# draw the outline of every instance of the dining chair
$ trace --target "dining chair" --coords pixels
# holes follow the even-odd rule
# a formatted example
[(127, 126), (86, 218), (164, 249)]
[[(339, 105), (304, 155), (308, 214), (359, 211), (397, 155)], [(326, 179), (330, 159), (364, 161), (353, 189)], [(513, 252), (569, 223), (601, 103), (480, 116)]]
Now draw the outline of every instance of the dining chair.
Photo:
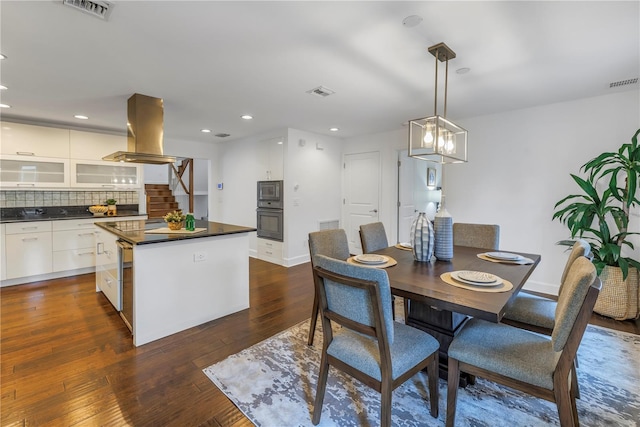
[(500, 233), (500, 225), (464, 223), (453, 223), (453, 242), (454, 246), (463, 246), (497, 250), (499, 249)]
[[(346, 232), (342, 229), (330, 229), (309, 233), (308, 240), (312, 270), (315, 265), (315, 259), (318, 254), (345, 261), (350, 255)], [(308, 339), (308, 346), (314, 345), (313, 344), (319, 309), (318, 297), (315, 291), (314, 285), (314, 297)]]
[(376, 222), (374, 223), (364, 224), (359, 226), (359, 231), (362, 249), (363, 253), (370, 253), (385, 248), (389, 246), (383, 222)]
[(551, 337), (542, 335), (501, 323), (492, 323), (476, 318), (471, 319), (449, 345), (448, 374), (448, 386), (446, 426), (454, 426), (457, 400), (457, 393), (460, 370), (555, 403), (557, 407), (561, 427), (578, 426), (578, 420), (574, 388), (570, 385), (576, 353), (593, 310), (601, 285), (594, 266), (586, 257), (580, 257), (571, 266), (563, 285), (566, 289), (559, 297), (556, 309), (555, 324)]
[[(361, 243), (363, 253), (371, 253), (378, 250), (386, 248), (389, 246), (383, 222), (376, 222), (374, 223), (364, 224), (359, 226), (359, 232)], [(404, 312), (404, 318), (406, 324), (408, 311), (408, 300), (403, 298)], [(396, 297), (392, 296), (393, 303), (392, 308), (393, 315), (395, 320), (395, 305)]]
[[(388, 274), (382, 269), (358, 266), (317, 254), (314, 270), (314, 281), (319, 301), (324, 339), (312, 420), (315, 426), (320, 420), (330, 365), (374, 389), (381, 394), (380, 426), (391, 426), (392, 391), (422, 370), (427, 368), (430, 412), (435, 419), (438, 415), (438, 341), (426, 332), (394, 321), (391, 312), (392, 301)], [(332, 322), (341, 326), (332, 330)]]

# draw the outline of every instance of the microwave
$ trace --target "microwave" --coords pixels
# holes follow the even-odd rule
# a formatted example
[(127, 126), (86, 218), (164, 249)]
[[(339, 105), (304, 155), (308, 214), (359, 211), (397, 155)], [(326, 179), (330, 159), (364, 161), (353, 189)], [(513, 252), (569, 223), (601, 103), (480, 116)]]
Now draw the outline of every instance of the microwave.
[(262, 208), (270, 208), (281, 209), (284, 207), (283, 200), (283, 181), (257, 181), (257, 207)]

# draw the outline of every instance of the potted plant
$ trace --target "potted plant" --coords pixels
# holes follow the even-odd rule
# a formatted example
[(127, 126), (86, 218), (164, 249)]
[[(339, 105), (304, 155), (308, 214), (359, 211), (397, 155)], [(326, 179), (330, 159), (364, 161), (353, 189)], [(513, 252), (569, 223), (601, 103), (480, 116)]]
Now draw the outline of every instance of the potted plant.
[(183, 228), (185, 219), (186, 219), (186, 215), (183, 214), (181, 210), (175, 210), (175, 211), (167, 213), (163, 218), (171, 230), (179, 230)]
[(117, 201), (114, 199), (110, 198), (105, 201), (107, 205), (107, 214), (108, 216), (112, 216), (116, 215), (117, 211), (116, 206)]
[[(594, 264), (603, 283), (603, 286), (594, 311), (615, 318), (636, 318), (640, 313), (638, 309), (638, 272), (640, 261), (623, 255), (622, 250), (624, 245), (633, 251), (634, 247), (627, 237), (640, 234), (628, 230), (630, 211), (640, 205), (640, 148), (638, 144), (639, 128), (633, 136), (630, 143), (623, 144), (616, 152), (605, 152), (584, 164), (580, 169), (588, 176), (584, 179), (576, 175), (570, 175), (584, 193), (569, 195), (555, 204), (553, 219), (557, 219), (568, 226), (572, 238), (578, 237), (586, 239), (591, 245)], [(568, 245), (574, 244), (569, 239), (558, 243)]]

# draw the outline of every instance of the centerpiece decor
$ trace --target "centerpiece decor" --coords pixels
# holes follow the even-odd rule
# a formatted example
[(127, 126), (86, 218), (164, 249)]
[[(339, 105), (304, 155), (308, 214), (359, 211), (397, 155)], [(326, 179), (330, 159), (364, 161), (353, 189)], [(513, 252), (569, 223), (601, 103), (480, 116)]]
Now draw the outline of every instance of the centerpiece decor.
[(112, 199), (107, 199), (105, 202), (107, 206), (107, 215), (110, 216), (114, 216), (117, 214), (117, 210), (116, 205), (117, 201), (116, 200), (111, 198)]
[(181, 210), (175, 210), (175, 211), (167, 213), (163, 218), (171, 230), (180, 230), (183, 228), (185, 219), (186, 219), (186, 215), (183, 214)]
[[(640, 148), (638, 144), (639, 128), (633, 136), (630, 143), (623, 144), (616, 152), (605, 152), (584, 164), (580, 169), (588, 175), (585, 179), (571, 173), (571, 176), (585, 194), (569, 195), (556, 203), (553, 219), (557, 219), (568, 226), (572, 238), (578, 237), (586, 239), (590, 243), (593, 256), (593, 262), (603, 283), (594, 311), (600, 314), (620, 320), (625, 319), (638, 318), (640, 314), (638, 272), (640, 268), (640, 260), (624, 255), (622, 250), (634, 250), (634, 246), (629, 237), (640, 233), (629, 231), (630, 210), (637, 208), (640, 203)], [(574, 242), (570, 240), (564, 240), (558, 243), (569, 246)]]
[(434, 252), (434, 229), (432, 224), (424, 212), (420, 212), (418, 216), (412, 224), (410, 233), (412, 250), (415, 260), (426, 262), (430, 261)]
[(452, 217), (446, 209), (445, 204), (444, 196), (443, 194), (440, 208), (435, 216), (434, 221), (435, 243), (435, 247), (434, 252), (437, 259), (444, 261), (451, 261), (453, 257), (453, 221)]

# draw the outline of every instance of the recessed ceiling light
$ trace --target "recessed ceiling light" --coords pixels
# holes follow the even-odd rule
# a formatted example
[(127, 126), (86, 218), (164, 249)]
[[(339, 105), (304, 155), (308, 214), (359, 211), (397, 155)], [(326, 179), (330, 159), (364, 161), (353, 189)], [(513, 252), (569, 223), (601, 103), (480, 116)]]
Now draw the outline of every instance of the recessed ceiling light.
[(456, 73), (459, 74), (464, 74), (469, 72), (470, 70), (471, 69), (467, 67), (463, 67), (456, 70)]
[(0, 90), (7, 90), (7, 87), (3, 85), (0, 85)]
[(335, 127), (333, 127), (329, 129), (330, 131), (335, 132), (339, 131), (339, 128)]
[(82, 115), (74, 115), (75, 118), (82, 120), (88, 120), (89, 118), (88, 116)]
[(417, 15), (410, 15), (403, 19), (402, 23), (405, 27), (409, 28), (414, 27), (418, 25), (422, 22), (423, 18)]
[(201, 132), (204, 133), (211, 133), (211, 130), (209, 129), (201, 129)]
[(11, 106), (7, 104), (0, 104), (0, 108), (11, 108)]
[(3, 54), (0, 53), (0, 60), (3, 60), (7, 58), (7, 56)]
[(242, 115), (241, 118), (245, 120), (249, 120), (253, 119), (253, 116), (249, 115)]

